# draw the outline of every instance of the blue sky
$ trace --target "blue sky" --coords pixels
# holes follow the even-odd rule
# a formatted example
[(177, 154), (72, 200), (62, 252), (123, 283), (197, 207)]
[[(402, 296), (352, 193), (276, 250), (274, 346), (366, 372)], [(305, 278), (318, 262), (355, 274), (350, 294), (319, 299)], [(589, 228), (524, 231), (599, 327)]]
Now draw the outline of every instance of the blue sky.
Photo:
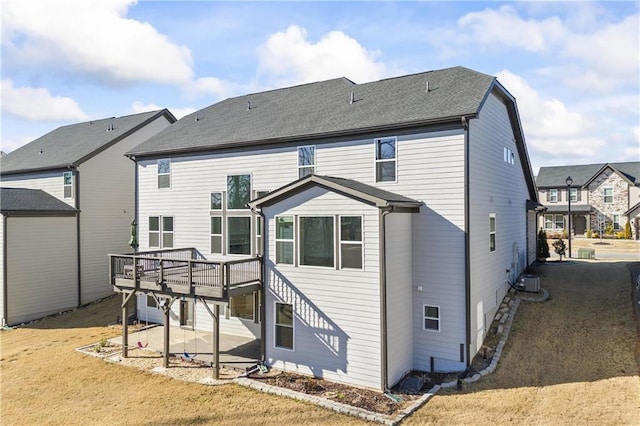
[(541, 166), (620, 161), (640, 161), (640, 2), (224, 2), (202, 1), (189, 2), (106, 0), (4, 0), (1, 5), (2, 25), (2, 124), (0, 149), (7, 153), (61, 125), (167, 107), (178, 117), (232, 96), (342, 76), (359, 83), (400, 75), (460, 65), (495, 76), (516, 97), (534, 172)]

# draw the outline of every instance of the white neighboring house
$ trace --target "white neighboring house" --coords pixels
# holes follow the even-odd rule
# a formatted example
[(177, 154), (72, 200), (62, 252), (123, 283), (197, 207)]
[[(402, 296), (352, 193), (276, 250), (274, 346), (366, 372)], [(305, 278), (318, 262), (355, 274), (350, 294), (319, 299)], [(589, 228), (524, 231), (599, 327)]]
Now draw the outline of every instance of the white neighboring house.
[[(113, 290), (108, 279), (108, 270), (105, 260), (108, 253), (130, 250), (127, 245), (131, 232), (131, 222), (134, 217), (135, 201), (135, 165), (123, 154), (164, 129), (177, 120), (167, 109), (156, 111), (92, 121), (60, 127), (0, 158), (0, 187), (40, 189), (74, 208), (77, 212), (74, 218), (74, 234), (77, 240), (68, 245), (58, 240), (56, 251), (76, 252), (73, 283), (76, 289), (73, 307), (113, 294)], [(49, 284), (46, 280), (38, 283), (45, 290)], [(55, 221), (49, 218), (51, 227), (55, 227)], [(68, 302), (63, 302), (60, 307), (69, 307)], [(43, 261), (35, 257), (34, 261)]]
[(10, 188), (0, 188), (0, 211), (2, 218), (0, 234), (0, 318), (2, 325), (13, 325), (72, 308), (77, 305), (77, 258), (78, 254), (76, 220), (78, 210), (41, 190)]
[[(188, 115), (128, 153), (137, 163), (137, 216), (141, 252), (193, 247), (212, 262), (264, 256), (263, 290), (214, 300), (227, 306), (220, 331), (262, 339), (262, 357), (266, 364), (344, 383), (385, 390), (399, 381), (408, 370), (439, 371), (465, 370), (478, 350), (507, 287), (506, 278), (515, 279), (535, 258), (537, 194), (514, 97), (493, 77), (461, 67), (457, 67), (360, 84), (341, 78), (228, 99)], [(185, 299), (172, 312), (170, 324), (188, 324), (208, 331), (211, 327), (210, 316), (199, 299), (192, 315)], [(142, 293), (138, 303), (139, 316), (161, 321), (161, 315)], [(156, 295), (168, 294), (169, 285), (157, 287)]]

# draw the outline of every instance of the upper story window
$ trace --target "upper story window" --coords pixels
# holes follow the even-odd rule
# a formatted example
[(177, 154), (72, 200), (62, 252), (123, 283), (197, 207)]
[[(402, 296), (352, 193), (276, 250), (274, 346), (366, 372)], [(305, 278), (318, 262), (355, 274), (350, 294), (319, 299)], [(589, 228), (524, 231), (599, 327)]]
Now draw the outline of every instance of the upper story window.
[(549, 189), (548, 196), (548, 201), (551, 202), (557, 202), (559, 201), (558, 196), (558, 190), (556, 189)]
[(424, 325), (424, 330), (440, 331), (440, 310), (439, 306), (423, 305)]
[(492, 213), (492, 214), (489, 215), (489, 227), (490, 247), (490, 251), (493, 252), (496, 250), (496, 215)]
[(211, 253), (218, 254), (222, 254), (223, 240), (222, 216), (211, 216), (210, 221), (211, 221), (210, 228), (210, 239)]
[(320, 216), (316, 217), (299, 217), (299, 265), (329, 267), (334, 267), (334, 246), (334, 216)]
[(275, 240), (276, 242), (276, 264), (294, 264), (294, 220), (293, 216), (278, 216), (275, 218), (276, 234)]
[(504, 147), (503, 154), (503, 158), (504, 162), (506, 162), (510, 164), (515, 164), (515, 153), (510, 149), (506, 147)]
[(211, 192), (210, 201), (210, 209), (213, 210), (222, 210), (223, 205), (222, 202), (222, 192)]
[(303, 146), (297, 148), (298, 156), (298, 177), (301, 178), (311, 174), (315, 174), (315, 146)]
[(362, 216), (340, 216), (340, 256), (341, 268), (345, 268), (362, 269), (363, 263), (362, 223)]
[(227, 208), (231, 210), (248, 209), (247, 204), (250, 200), (251, 194), (251, 177), (248, 173), (243, 175), (229, 175), (227, 178)]
[(607, 187), (603, 189), (604, 204), (605, 203), (613, 203), (613, 188), (611, 187)]
[(63, 177), (63, 192), (64, 198), (73, 198), (73, 172), (69, 171), (68, 172), (64, 172)]
[(375, 182), (396, 182), (397, 172), (397, 164), (396, 137), (374, 139), (375, 149)]
[(171, 188), (171, 159), (161, 159), (157, 161), (157, 170), (158, 184), (158, 188)]
[(228, 254), (234, 254), (251, 255), (251, 216), (229, 216), (227, 219), (227, 226)]
[(579, 201), (579, 197), (578, 188), (570, 188), (569, 193), (569, 198), (571, 202), (575, 202)]
[(149, 220), (148, 228), (149, 248), (173, 248), (174, 234), (174, 218), (170, 216), (150, 216)]

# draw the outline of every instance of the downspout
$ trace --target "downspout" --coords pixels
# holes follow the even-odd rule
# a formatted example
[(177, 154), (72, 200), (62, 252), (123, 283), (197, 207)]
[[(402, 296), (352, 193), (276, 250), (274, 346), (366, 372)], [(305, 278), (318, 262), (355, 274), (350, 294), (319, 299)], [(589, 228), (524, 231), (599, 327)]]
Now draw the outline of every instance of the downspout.
[(470, 134), (469, 124), (466, 118), (462, 117), (461, 122), (465, 131), (464, 148), (464, 185), (465, 233), (465, 304), (466, 336), (465, 361), (468, 368), (471, 364), (470, 359), (471, 327), (471, 265), (470, 258), (471, 254), (470, 249), (470, 210), (470, 150), (469, 146)]
[(76, 234), (77, 266), (77, 292), (78, 306), (80, 306), (82, 302), (81, 268), (81, 243), (80, 202), (80, 189), (79, 172), (77, 168), (73, 171), (74, 181), (74, 185), (75, 207), (78, 211), (76, 213)]
[(7, 229), (8, 229), (7, 224), (8, 217), (5, 215), (3, 215), (3, 256), (2, 263), (3, 261), (3, 307), (2, 305), (3, 319), (2, 324), (0, 324), (3, 328), (6, 324), (8, 319), (8, 272), (7, 270), (8, 262)]
[(260, 291), (260, 334), (261, 338), (260, 340), (261, 360), (262, 364), (266, 362), (266, 325), (265, 321), (266, 315), (266, 293), (265, 288), (266, 266), (265, 258), (266, 250), (266, 240), (265, 236), (266, 232), (266, 222), (264, 212), (251, 208), (252, 212), (258, 215), (262, 218), (262, 236), (261, 240), (262, 244), (262, 288)]
[(385, 219), (388, 214), (392, 212), (393, 206), (386, 210), (380, 210), (379, 219), (379, 253), (380, 293), (380, 315), (381, 323), (380, 327), (381, 337), (381, 388), (385, 393), (388, 389), (388, 361), (387, 356), (388, 352), (387, 335), (387, 299), (386, 294), (387, 290), (386, 275), (386, 240), (385, 236), (386, 230), (386, 223)]

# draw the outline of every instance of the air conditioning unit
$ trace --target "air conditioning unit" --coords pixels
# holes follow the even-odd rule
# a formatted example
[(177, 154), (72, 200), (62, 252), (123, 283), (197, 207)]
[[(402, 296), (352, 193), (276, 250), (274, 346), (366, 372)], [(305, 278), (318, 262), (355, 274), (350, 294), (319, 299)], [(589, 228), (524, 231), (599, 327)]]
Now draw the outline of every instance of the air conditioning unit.
[(532, 275), (524, 275), (520, 277), (520, 282), (524, 287), (524, 291), (529, 292), (540, 292), (540, 278)]

